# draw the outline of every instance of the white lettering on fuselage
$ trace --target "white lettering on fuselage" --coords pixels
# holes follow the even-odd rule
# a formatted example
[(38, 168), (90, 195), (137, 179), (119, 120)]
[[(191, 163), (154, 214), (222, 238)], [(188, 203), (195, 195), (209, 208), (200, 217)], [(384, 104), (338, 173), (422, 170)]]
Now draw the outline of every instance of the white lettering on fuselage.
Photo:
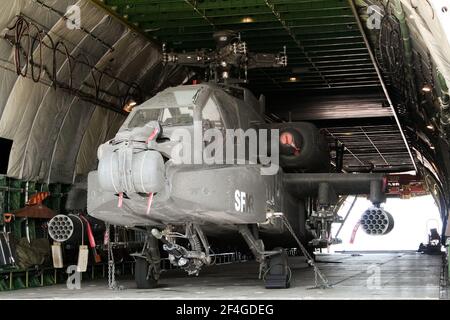
[(235, 190), (234, 198), (235, 200), (234, 206), (236, 211), (241, 212), (250, 212), (253, 208), (253, 196), (246, 193), (246, 192), (238, 190)]
[(244, 210), (246, 199), (246, 193), (238, 190), (236, 190), (235, 193), (235, 210), (240, 212), (244, 212)]

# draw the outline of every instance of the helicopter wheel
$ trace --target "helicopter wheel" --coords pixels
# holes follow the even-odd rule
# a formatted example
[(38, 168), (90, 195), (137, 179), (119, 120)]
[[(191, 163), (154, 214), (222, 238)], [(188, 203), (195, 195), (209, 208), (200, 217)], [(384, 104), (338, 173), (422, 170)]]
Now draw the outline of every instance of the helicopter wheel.
[(138, 289), (147, 289), (154, 288), (158, 285), (158, 280), (155, 275), (153, 266), (152, 268), (147, 260), (143, 258), (136, 258), (135, 269), (135, 278), (136, 284)]

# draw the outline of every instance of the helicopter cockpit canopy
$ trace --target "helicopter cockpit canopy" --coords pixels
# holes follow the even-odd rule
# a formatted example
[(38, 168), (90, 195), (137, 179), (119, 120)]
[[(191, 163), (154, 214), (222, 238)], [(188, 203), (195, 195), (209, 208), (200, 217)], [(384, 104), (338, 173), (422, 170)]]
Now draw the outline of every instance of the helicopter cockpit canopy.
[(132, 118), (128, 124), (128, 129), (132, 129), (137, 127), (141, 127), (150, 122), (151, 121), (158, 121), (161, 125), (165, 127), (170, 126), (184, 126), (193, 125), (194, 107), (176, 107), (169, 108), (151, 109), (141, 109), (137, 110)]

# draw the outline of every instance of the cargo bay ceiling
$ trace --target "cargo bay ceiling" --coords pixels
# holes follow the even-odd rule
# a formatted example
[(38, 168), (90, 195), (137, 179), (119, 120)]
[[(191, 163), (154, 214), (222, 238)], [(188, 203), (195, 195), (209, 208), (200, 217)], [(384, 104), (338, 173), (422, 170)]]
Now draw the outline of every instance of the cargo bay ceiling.
[[(165, 43), (169, 51), (194, 51), (201, 48), (214, 48), (213, 33), (222, 30), (232, 30), (240, 33), (241, 38), (246, 42), (250, 51), (276, 53), (286, 48), (288, 59), (288, 68), (248, 70), (248, 87), (256, 94), (263, 93), (267, 98), (269, 116), (279, 121), (315, 121), (328, 136), (332, 145), (336, 141), (345, 145), (344, 165), (348, 171), (377, 170), (397, 171), (414, 169), (411, 157), (381, 89), (380, 81), (352, 8), (347, 0), (171, 0), (167, 1), (143, 0), (104, 0), (105, 5), (116, 14), (140, 29), (149, 37), (160, 43)], [(364, 2), (356, 2), (362, 13), (367, 6)], [(342, 119), (359, 119), (357, 126)]]
[[(329, 138), (333, 158), (343, 144), (343, 159), (345, 171), (397, 171), (420, 170), (425, 166), (433, 172), (443, 188), (448, 184), (448, 134), (443, 121), (442, 106), (436, 106), (436, 100), (449, 101), (446, 83), (450, 83), (449, 40), (441, 35), (449, 34), (449, 1), (385, 0), (153, 0), (103, 0), (105, 7), (140, 30), (150, 38), (174, 51), (192, 51), (202, 48), (214, 48), (213, 32), (223, 30), (235, 30), (247, 44), (250, 51), (276, 53), (286, 48), (288, 59), (288, 68), (249, 70), (247, 86), (256, 94), (264, 94), (267, 98), (266, 114), (274, 121), (314, 121)], [(372, 28), (374, 13), (380, 24)]]
[(251, 87), (260, 92), (294, 91), (300, 89), (358, 88), (379, 86), (379, 82), (354, 16), (347, 0), (218, 0), (190, 1), (176, 0), (161, 1), (147, 0), (105, 0), (104, 3), (116, 13), (138, 27), (150, 37), (167, 44), (168, 48), (176, 51), (215, 47), (212, 35), (215, 31), (231, 29), (240, 33), (243, 40), (247, 43), (250, 50), (258, 52), (280, 52), (285, 45), (288, 53), (289, 68), (270, 70), (250, 70)]
[[(107, 0), (101, 1), (37, 0), (1, 1), (0, 30), (4, 30), (0, 44), (1, 83), (0, 106), (0, 136), (14, 141), (8, 173), (12, 177), (70, 183), (77, 175), (85, 174), (96, 167), (96, 147), (112, 136), (125, 117), (120, 109), (130, 95), (137, 100), (148, 98), (165, 87), (182, 83), (187, 79), (187, 70), (162, 66), (160, 47), (165, 42), (169, 51), (192, 51), (198, 48), (214, 48), (213, 33), (220, 30), (233, 30), (239, 32), (251, 51), (277, 53), (287, 47), (288, 68), (250, 70), (248, 87), (257, 94), (264, 94), (267, 98), (267, 115), (274, 121), (314, 121), (329, 138), (333, 158), (335, 154), (334, 145), (344, 144), (344, 168), (348, 171), (402, 171), (415, 169), (404, 140), (412, 146), (417, 138), (405, 125), (402, 136), (392, 110), (385, 96), (364, 35), (371, 46), (376, 47), (377, 35), (366, 29), (363, 35), (359, 21), (366, 22), (368, 6), (374, 3), (382, 4), (387, 1), (356, 0), (357, 19), (348, 0)], [(16, 50), (17, 15), (23, 17), (46, 32), (42, 37), (34, 36), (36, 43), (44, 42), (41, 63), (39, 46), (33, 43), (33, 60), (25, 77), (17, 74), (17, 56), (22, 57), (19, 70), (25, 73), (25, 49)], [(81, 29), (68, 29), (65, 13), (68, 6), (74, 4), (81, 8)], [(390, 88), (393, 77), (382, 69), (385, 83)], [(408, 116), (401, 107), (396, 111), (402, 121)], [(411, 148), (414, 156), (422, 152), (423, 146)], [(56, 50), (52, 49), (61, 40), (68, 49), (61, 46)], [(52, 70), (53, 60), (57, 60), (56, 76)], [(42, 74), (38, 82), (32, 72)], [(432, 140), (425, 137), (429, 147)]]

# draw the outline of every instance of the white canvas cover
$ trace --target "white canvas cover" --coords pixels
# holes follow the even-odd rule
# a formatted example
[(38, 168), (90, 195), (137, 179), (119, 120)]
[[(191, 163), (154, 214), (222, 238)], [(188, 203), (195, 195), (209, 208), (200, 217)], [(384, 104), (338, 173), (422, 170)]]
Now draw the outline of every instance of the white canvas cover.
[[(13, 140), (8, 169), (8, 176), (19, 179), (51, 182), (72, 183), (77, 175), (85, 175), (97, 166), (96, 152), (99, 145), (112, 138), (124, 120), (125, 115), (82, 99), (65, 90), (52, 88), (50, 79), (43, 74), (41, 82), (37, 83), (32, 80), (30, 70), (27, 77), (17, 76), (16, 71), (13, 45), (1, 36), (0, 41), (0, 137)], [(99, 98), (117, 107), (121, 100), (107, 93), (121, 94), (126, 93), (128, 86), (122, 82), (138, 84), (144, 94), (144, 98), (148, 98), (166, 86), (177, 84), (185, 77), (179, 68), (161, 66), (160, 47), (110, 15), (106, 11), (87, 0), (22, 0), (18, 1), (6, 0), (0, 2), (0, 32), (4, 35), (8, 27), (13, 26), (18, 14), (41, 26), (50, 35), (54, 42), (64, 41), (71, 55), (84, 60), (99, 70), (104, 70), (113, 77), (102, 76)], [(95, 96), (94, 82), (91, 75), (92, 68), (78, 63), (72, 70), (72, 87)], [(70, 5), (77, 5), (80, 9), (82, 30), (67, 28), (67, 21), (60, 13), (64, 14)], [(57, 80), (69, 84), (70, 74), (69, 64), (65, 54), (57, 53)], [(53, 51), (44, 47), (42, 55), (43, 66), (51, 66), (53, 62)], [(33, 56), (37, 62), (40, 58), (39, 50), (34, 50)], [(44, 43), (50, 44), (50, 39), (44, 38)]]

